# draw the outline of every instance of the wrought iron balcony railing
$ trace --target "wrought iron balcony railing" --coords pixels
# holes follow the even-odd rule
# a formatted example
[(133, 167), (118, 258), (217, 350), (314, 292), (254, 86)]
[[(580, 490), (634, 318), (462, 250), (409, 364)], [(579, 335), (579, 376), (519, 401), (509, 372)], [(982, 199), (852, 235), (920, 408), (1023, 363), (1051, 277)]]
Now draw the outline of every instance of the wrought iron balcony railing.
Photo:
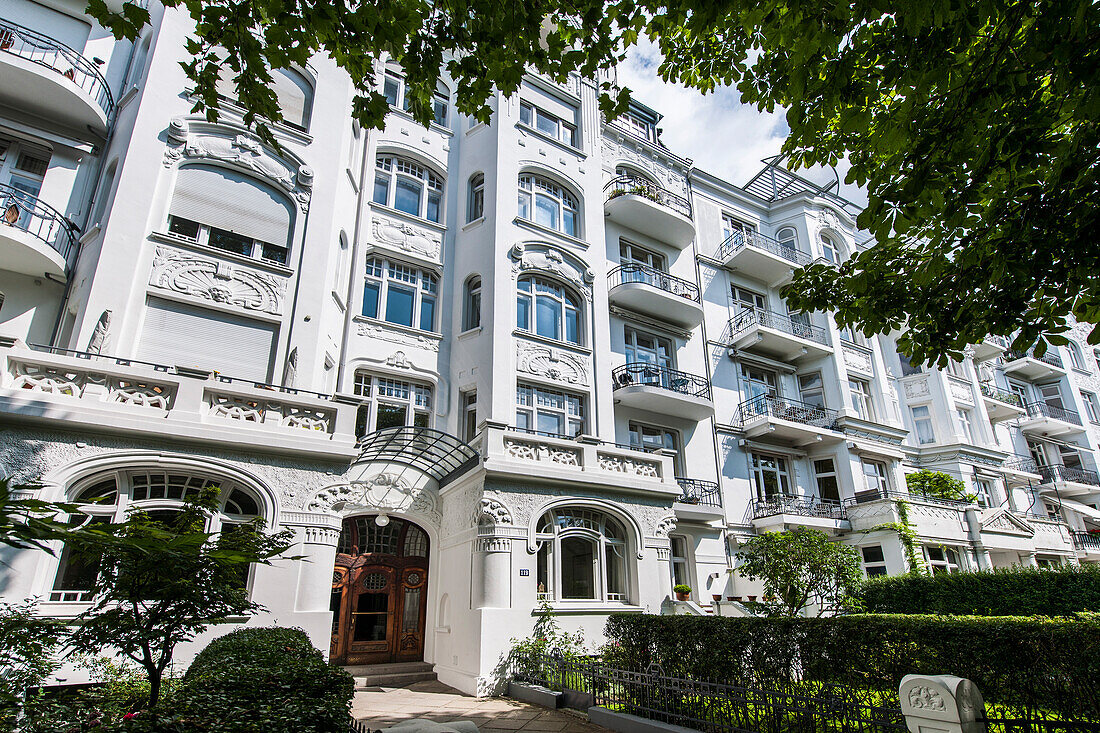
[(715, 482), (681, 477), (675, 477), (680, 487), (682, 492), (679, 502), (687, 504), (715, 507), (722, 507), (721, 494), (719, 484)]
[(817, 517), (841, 520), (847, 519), (847, 514), (842, 502), (811, 496), (778, 495), (752, 501), (752, 512), (753, 520), (781, 514), (786, 514), (809, 517)]
[(741, 425), (757, 417), (764, 416), (791, 421), (827, 429), (833, 429), (838, 415), (836, 411), (813, 404), (771, 395), (760, 395), (740, 404), (738, 410)]
[(1008, 349), (1003, 356), (1005, 361), (1009, 362), (1024, 358), (1032, 358), (1059, 368), (1063, 368), (1063, 362), (1053, 347), (1049, 347), (1045, 353), (1040, 357), (1036, 356), (1030, 349), (1027, 353), (1011, 349)]
[(1077, 425), (1082, 425), (1080, 417), (1078, 413), (1040, 401), (1041, 402), (1029, 402), (1024, 405), (1028, 416), (1033, 418), (1044, 417), (1055, 419)]
[(980, 384), (981, 394), (984, 396), (997, 401), (1019, 407), (1023, 407), (1023, 402), (1021, 398), (1018, 394), (1000, 389), (992, 384), (984, 382)]
[(614, 369), (612, 374), (615, 389), (636, 385), (657, 387), (684, 395), (711, 400), (711, 385), (709, 380), (696, 375), (671, 369), (660, 365), (640, 362), (631, 362)]
[(1008, 469), (1034, 473), (1038, 473), (1038, 465), (1033, 457), (1025, 456), (1016, 456), (1018, 457), (1005, 460), (1003, 466)]
[(1100, 552), (1100, 534), (1087, 532), (1075, 531), (1072, 534), (1073, 542), (1075, 549), (1082, 550)]
[(729, 329), (731, 337), (756, 326), (774, 329), (793, 336), (824, 345), (829, 345), (826, 329), (795, 319), (788, 315), (759, 309), (745, 309), (729, 321)]
[(691, 219), (692, 213), (691, 204), (687, 199), (671, 192), (653, 182), (638, 176), (624, 175), (613, 179), (606, 184), (604, 189), (607, 193), (607, 201), (622, 195), (637, 195), (645, 198), (686, 217)]
[(959, 509), (969, 506), (967, 501), (928, 496), (920, 493), (878, 489), (867, 489), (855, 492), (854, 496), (843, 501), (844, 506), (848, 507), (885, 500), (902, 500), (909, 501), (914, 500), (927, 503), (931, 503)]
[(1057, 464), (1046, 466), (1039, 466), (1036, 471), (1043, 477), (1043, 482), (1048, 483), (1056, 481), (1071, 482), (1096, 486), (1100, 486), (1100, 475), (1095, 471)]
[(628, 263), (615, 268), (608, 274), (609, 290), (623, 284), (636, 283), (643, 283), (671, 294), (679, 296), (696, 303), (700, 301), (699, 289), (696, 284), (657, 269), (638, 263)]
[(57, 72), (71, 81), (90, 96), (103, 111), (108, 120), (113, 116), (114, 101), (106, 81), (95, 65), (74, 49), (51, 38), (4, 19), (0, 19), (0, 52), (11, 54)]
[(69, 267), (72, 263), (77, 247), (76, 227), (58, 211), (25, 192), (5, 184), (0, 184), (0, 226), (9, 226), (25, 231), (46, 244), (61, 255)]
[(799, 266), (805, 266), (812, 262), (812, 256), (799, 250), (752, 230), (738, 230), (731, 233), (719, 247), (715, 255), (716, 259), (724, 262), (740, 250), (746, 247), (757, 249), (773, 255)]

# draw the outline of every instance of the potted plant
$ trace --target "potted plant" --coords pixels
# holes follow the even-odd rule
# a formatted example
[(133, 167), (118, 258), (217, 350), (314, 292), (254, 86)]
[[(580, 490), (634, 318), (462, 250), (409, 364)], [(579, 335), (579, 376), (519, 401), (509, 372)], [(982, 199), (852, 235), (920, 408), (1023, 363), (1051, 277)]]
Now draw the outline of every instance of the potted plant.
[(678, 601), (688, 601), (692, 591), (691, 587), (685, 584), (678, 584), (674, 586), (673, 590)]
[(717, 602), (722, 600), (722, 595), (720, 594), (712, 594), (712, 599)]

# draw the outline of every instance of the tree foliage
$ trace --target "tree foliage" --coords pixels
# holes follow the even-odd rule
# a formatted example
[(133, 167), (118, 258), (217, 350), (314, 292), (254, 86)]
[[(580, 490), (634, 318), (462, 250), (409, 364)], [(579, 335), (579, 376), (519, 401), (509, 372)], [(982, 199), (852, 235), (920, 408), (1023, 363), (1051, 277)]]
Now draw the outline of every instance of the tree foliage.
[(28, 689), (41, 685), (58, 665), (59, 658), (58, 654), (64, 638), (64, 624), (55, 620), (42, 618), (35, 613), (35, 604), (32, 600), (16, 604), (0, 604), (0, 730), (10, 730), (22, 705)]
[(965, 502), (972, 502), (977, 498), (975, 494), (966, 491), (966, 486), (964, 482), (943, 472), (924, 469), (906, 475), (906, 484), (910, 493), (931, 498)]
[(741, 563), (737, 572), (753, 580), (760, 578), (764, 585), (763, 601), (758, 603), (768, 615), (795, 616), (809, 606), (817, 606), (817, 615), (846, 610), (863, 577), (859, 557), (854, 547), (830, 541), (824, 532), (804, 527), (781, 532), (767, 532), (744, 541), (736, 555)]

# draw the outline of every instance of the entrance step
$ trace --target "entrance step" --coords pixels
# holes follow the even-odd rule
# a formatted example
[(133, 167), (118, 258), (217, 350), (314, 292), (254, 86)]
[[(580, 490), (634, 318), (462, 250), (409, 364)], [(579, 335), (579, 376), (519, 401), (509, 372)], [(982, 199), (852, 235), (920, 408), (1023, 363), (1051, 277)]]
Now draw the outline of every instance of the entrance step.
[(368, 665), (356, 665), (343, 667), (355, 680), (355, 685), (357, 689), (369, 687), (402, 687), (416, 682), (427, 681), (435, 681), (437, 677), (432, 664), (423, 662), (409, 662)]

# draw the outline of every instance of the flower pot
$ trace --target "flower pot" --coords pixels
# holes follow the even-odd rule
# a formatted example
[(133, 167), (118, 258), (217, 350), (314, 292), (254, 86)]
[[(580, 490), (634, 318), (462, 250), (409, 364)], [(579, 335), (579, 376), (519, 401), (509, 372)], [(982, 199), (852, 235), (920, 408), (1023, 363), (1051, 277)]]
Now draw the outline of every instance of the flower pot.
[(750, 602), (755, 602), (757, 597), (756, 595), (748, 595), (746, 599)]
[(676, 597), (678, 601), (688, 601), (691, 595), (687, 593), (681, 593), (677, 592)]
[(712, 599), (717, 602), (717, 601), (721, 601), (722, 597), (720, 594), (712, 594)]
[(737, 596), (726, 596), (726, 600), (729, 601), (739, 601), (741, 597)]

